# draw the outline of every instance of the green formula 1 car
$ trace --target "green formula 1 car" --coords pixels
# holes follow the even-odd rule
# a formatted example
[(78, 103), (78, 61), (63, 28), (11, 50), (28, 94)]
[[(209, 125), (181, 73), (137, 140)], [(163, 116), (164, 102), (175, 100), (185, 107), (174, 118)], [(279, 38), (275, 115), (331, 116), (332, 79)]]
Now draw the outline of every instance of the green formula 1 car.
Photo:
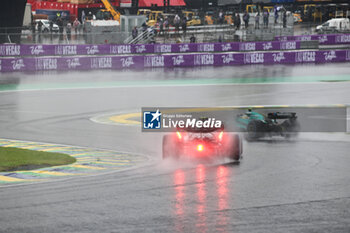
[(266, 115), (261, 114), (248, 109), (248, 111), (243, 114), (238, 114), (236, 117), (236, 121), (237, 125), (242, 131), (246, 132), (246, 139), (249, 141), (253, 141), (266, 136), (281, 136), (287, 138), (294, 136), (299, 132), (300, 126), (297, 120), (296, 113), (292, 112), (271, 112)]

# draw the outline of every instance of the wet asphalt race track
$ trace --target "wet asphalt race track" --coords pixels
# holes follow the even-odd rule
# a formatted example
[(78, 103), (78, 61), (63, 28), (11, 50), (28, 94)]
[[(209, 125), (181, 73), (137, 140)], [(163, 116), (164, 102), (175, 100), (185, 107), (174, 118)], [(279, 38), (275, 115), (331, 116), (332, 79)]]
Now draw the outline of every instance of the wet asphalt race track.
[[(271, 140), (253, 143), (244, 143), (244, 158), (240, 165), (229, 163), (201, 164), (179, 163), (161, 160), (161, 134), (141, 133), (139, 127), (98, 124), (89, 119), (94, 116), (117, 112), (123, 113), (139, 111), (144, 106), (180, 107), (250, 105), (307, 104), (347, 104), (350, 99), (350, 83), (343, 80), (349, 77), (350, 67), (347, 63), (315, 66), (256, 66), (171, 70), (152, 70), (144, 72), (125, 72), (109, 71), (31, 74), (1, 74), (1, 83), (7, 83), (7, 90), (0, 93), (0, 137), (4, 138), (63, 144), (113, 150), (146, 155), (150, 158), (149, 162), (135, 169), (95, 176), (79, 177), (54, 182), (4, 186), (0, 188), (0, 232), (250, 232), (350, 232), (350, 142), (327, 140), (329, 135), (320, 140), (316, 137), (306, 140), (289, 141)], [(258, 77), (263, 84), (248, 83), (241, 85), (234, 84)], [(215, 85), (219, 78), (230, 82)], [(306, 77), (302, 82), (293, 82), (301, 76)], [(142, 78), (153, 84), (146, 87)], [(283, 78), (291, 82), (283, 84)]]

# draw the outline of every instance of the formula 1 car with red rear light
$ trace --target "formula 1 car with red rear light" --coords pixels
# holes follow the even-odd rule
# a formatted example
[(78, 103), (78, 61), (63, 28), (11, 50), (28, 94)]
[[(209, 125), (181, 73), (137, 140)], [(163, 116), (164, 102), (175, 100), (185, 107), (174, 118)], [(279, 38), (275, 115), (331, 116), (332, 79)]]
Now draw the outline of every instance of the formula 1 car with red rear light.
[(162, 148), (163, 155), (163, 159), (171, 158), (176, 159), (186, 158), (203, 160), (209, 160), (217, 158), (228, 158), (238, 162), (242, 157), (243, 148), (242, 145), (242, 140), (240, 135), (235, 133), (225, 132), (223, 128), (189, 128), (179, 129), (175, 132), (164, 136)]

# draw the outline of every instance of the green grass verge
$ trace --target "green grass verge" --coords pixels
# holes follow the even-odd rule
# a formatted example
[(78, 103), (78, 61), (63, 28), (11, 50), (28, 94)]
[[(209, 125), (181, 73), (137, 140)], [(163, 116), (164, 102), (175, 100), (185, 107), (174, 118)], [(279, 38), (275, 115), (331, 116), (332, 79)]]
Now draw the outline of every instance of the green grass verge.
[(27, 170), (35, 169), (45, 167), (63, 165), (74, 163), (76, 160), (75, 158), (65, 154), (59, 153), (46, 152), (36, 151), (24, 149), (3, 147), (0, 147), (0, 171)]

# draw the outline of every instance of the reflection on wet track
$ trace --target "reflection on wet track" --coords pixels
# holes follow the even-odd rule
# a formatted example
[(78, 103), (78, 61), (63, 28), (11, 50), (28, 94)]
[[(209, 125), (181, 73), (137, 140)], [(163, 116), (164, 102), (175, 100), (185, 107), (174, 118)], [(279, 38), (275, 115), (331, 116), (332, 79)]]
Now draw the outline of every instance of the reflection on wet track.
[[(228, 211), (229, 207), (230, 194), (229, 179), (232, 178), (232, 169), (223, 165), (208, 167), (202, 164), (198, 164), (193, 170), (185, 171), (182, 169), (178, 169), (173, 172), (174, 202), (174, 209), (176, 218), (175, 227), (175, 232), (187, 232), (183, 227), (184, 227), (186, 219), (194, 219), (193, 225), (197, 232), (209, 232), (212, 227), (208, 228), (209, 222), (215, 222), (215, 232), (228, 232), (227, 227), (230, 219)], [(191, 208), (190, 202), (195, 202), (195, 209)], [(210, 219), (212, 216), (212, 212), (215, 212), (215, 219)]]
[(185, 202), (184, 204), (185, 198), (185, 182), (186, 182), (185, 178), (185, 174), (183, 170), (179, 169), (174, 172), (174, 182), (175, 202), (175, 210), (176, 218), (175, 231), (178, 232), (183, 232), (183, 228), (185, 219), (185, 212), (184, 208)]
[(231, 176), (230, 172), (226, 166), (220, 166), (217, 168), (216, 177), (216, 183), (218, 199), (218, 208), (219, 214), (218, 212), (217, 230), (220, 232), (227, 232), (225, 228), (226, 228), (228, 224), (229, 218), (226, 211), (229, 207), (228, 202), (228, 198), (230, 194), (229, 192), (228, 183), (228, 177)]
[(197, 207), (197, 218), (196, 227), (202, 232), (206, 232), (206, 226), (207, 228), (206, 219), (206, 214), (208, 206), (207, 205), (207, 193), (205, 180), (206, 178), (206, 168), (202, 165), (198, 165), (196, 168), (196, 176), (197, 204), (196, 209)]

